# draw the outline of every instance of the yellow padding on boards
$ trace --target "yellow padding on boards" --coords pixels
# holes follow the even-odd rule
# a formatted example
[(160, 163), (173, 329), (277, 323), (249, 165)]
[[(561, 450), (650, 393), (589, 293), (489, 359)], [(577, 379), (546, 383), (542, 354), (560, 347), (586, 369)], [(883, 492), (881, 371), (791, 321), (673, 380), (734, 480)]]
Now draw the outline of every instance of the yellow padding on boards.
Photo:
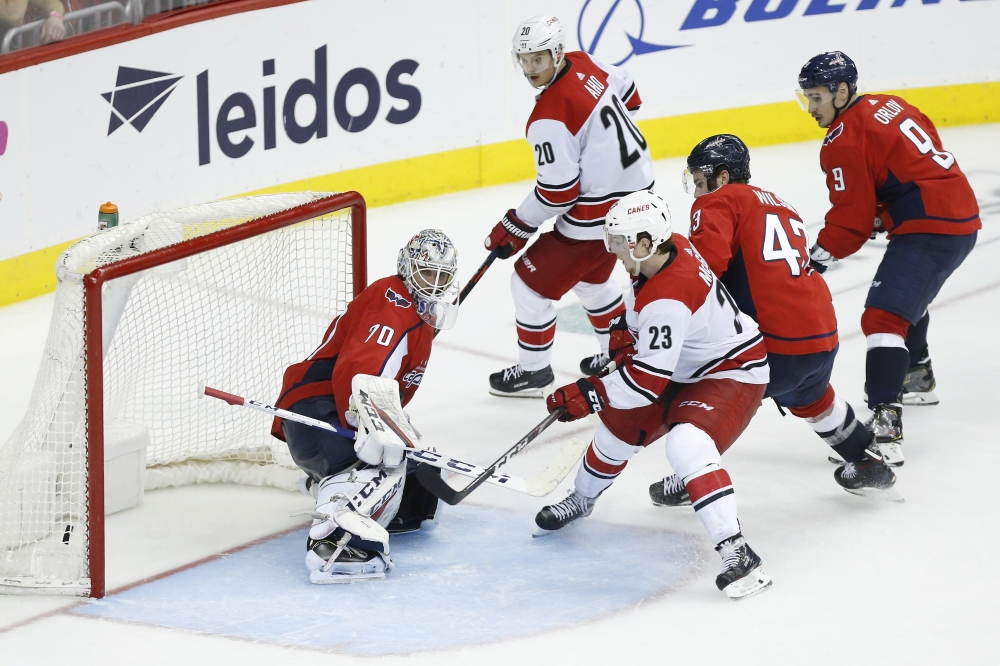
[[(532, 149), (524, 139), (518, 139), (379, 164), (310, 178), (245, 193), (254, 194), (308, 190), (319, 191), (360, 191), (371, 208), (474, 188), (534, 179), (535, 171)], [(824, 133), (794, 100), (739, 108), (711, 111), (641, 121), (639, 125), (647, 139), (654, 159), (685, 156), (700, 140), (717, 133), (736, 133), (751, 147), (820, 139)], [(980, 83), (886, 91), (901, 96), (919, 108), (940, 127), (1000, 122), (1000, 82)], [(70, 242), (55, 246), (0, 262), (0, 307), (55, 290), (54, 261)]]

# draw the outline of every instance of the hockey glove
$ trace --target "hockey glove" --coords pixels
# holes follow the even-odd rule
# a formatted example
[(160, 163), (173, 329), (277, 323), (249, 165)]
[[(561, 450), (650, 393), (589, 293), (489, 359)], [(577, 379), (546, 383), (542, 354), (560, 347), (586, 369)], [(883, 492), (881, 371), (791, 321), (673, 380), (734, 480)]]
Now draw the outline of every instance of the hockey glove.
[(382, 442), (373, 434), (364, 437), (360, 434), (354, 447), (358, 458), (363, 462), (373, 466), (383, 465), (390, 468), (398, 467), (404, 461), (404, 446)]
[(587, 377), (579, 380), (575, 383), (566, 385), (556, 390), (547, 398), (546, 403), (547, 411), (551, 413), (560, 408), (565, 408), (566, 412), (558, 421), (569, 422), (586, 417), (590, 414), (601, 411), (606, 406), (608, 401), (607, 394), (602, 382), (597, 377)]
[(615, 361), (619, 367), (623, 364), (624, 358), (619, 359), (623, 354), (625, 358), (635, 356), (636, 350), (634, 346), (635, 341), (628, 327), (625, 314), (622, 314), (611, 320), (609, 329), (610, 333), (608, 354), (611, 359)]
[(837, 261), (834, 256), (816, 242), (810, 252), (810, 260), (809, 265), (815, 270), (821, 274), (825, 272), (831, 263)]
[(485, 241), (485, 248), (491, 251), (495, 248), (500, 248), (497, 256), (501, 259), (507, 259), (521, 250), (537, 229), (526, 224), (517, 218), (515, 210), (510, 208), (501, 221), (497, 223)]

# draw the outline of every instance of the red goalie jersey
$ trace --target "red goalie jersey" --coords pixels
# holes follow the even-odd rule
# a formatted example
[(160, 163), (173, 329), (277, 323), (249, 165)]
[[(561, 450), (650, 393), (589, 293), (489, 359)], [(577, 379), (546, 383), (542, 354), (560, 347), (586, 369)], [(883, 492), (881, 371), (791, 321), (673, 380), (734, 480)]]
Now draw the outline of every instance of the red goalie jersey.
[[(346, 415), (349, 405), (353, 377), (359, 373), (396, 379), (400, 385), (402, 406), (408, 405), (420, 384), (430, 355), (434, 330), (419, 317), (403, 281), (396, 275), (373, 282), (331, 323), (320, 345), (306, 360), (288, 367), (284, 374), (282, 390), (276, 406), (285, 410), (306, 397), (333, 396), (342, 425), (347, 425)], [(271, 434), (282, 440), (281, 419), (275, 418)]]
[(809, 267), (809, 252), (804, 224), (791, 206), (772, 193), (750, 185), (730, 183), (696, 199), (692, 206), (690, 240), (734, 298), (740, 310), (756, 319), (769, 353), (799, 355), (833, 350), (838, 344), (836, 317), (830, 292), (823, 277)]
[(855, 253), (871, 235), (876, 215), (880, 216), (883, 228), (890, 234), (925, 233), (966, 236), (981, 228), (978, 205), (971, 187), (952, 154), (944, 150), (933, 123), (915, 107), (898, 97), (887, 95), (867, 95), (861, 97), (830, 126), (820, 153), (821, 166), (826, 175), (832, 208), (827, 214), (825, 227), (818, 235), (818, 243), (838, 259)]

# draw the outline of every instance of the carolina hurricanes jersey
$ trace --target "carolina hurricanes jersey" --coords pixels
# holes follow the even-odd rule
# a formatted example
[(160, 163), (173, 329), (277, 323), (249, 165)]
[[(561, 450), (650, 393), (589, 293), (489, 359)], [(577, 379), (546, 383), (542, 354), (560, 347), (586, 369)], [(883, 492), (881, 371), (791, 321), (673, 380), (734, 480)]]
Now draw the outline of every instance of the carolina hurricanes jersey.
[(838, 343), (836, 318), (831, 295), (824, 278), (809, 266), (809, 245), (804, 224), (792, 206), (772, 193), (750, 185), (730, 183), (696, 199), (692, 205), (690, 240), (733, 297), (739, 309), (756, 320), (769, 353), (800, 355), (832, 350)]
[(632, 192), (653, 187), (654, 176), (647, 143), (631, 116), (640, 106), (641, 100), (631, 76), (623, 69), (602, 63), (584, 52), (569, 52), (565, 57), (567, 65), (552, 84), (537, 97), (536, 104), (527, 124), (527, 138), (533, 149), (537, 172), (537, 185), (516, 211), (518, 218), (536, 228), (552, 216), (558, 216), (555, 227), (567, 237), (578, 240), (602, 239), (605, 214), (620, 197)]
[(978, 205), (971, 187), (953, 155), (945, 150), (932, 122), (915, 107), (898, 97), (887, 95), (867, 95), (859, 98), (829, 128), (820, 153), (821, 166), (826, 175), (832, 208), (827, 214), (825, 227), (818, 235), (818, 243), (838, 259), (853, 254), (869, 239), (877, 214), (890, 237), (898, 234), (919, 233), (967, 235), (981, 228)]
[[(374, 281), (348, 305), (347, 309), (333, 320), (320, 345), (308, 358), (287, 368), (284, 374), (282, 390), (276, 406), (285, 410), (304, 398), (324, 396), (333, 398), (342, 424), (347, 425), (346, 415), (349, 405), (353, 377), (359, 373), (396, 379), (399, 383), (403, 407), (411, 400), (421, 382), (430, 355), (434, 330), (419, 317), (403, 281), (397, 275)], [(271, 435), (283, 440), (280, 418), (274, 418)]]
[(641, 277), (633, 283), (627, 299), (626, 321), (635, 342), (637, 354), (615, 372), (602, 379), (611, 406), (618, 409), (630, 409), (649, 405), (662, 396), (670, 382), (694, 383), (706, 378), (717, 379), (726, 378), (749, 384), (768, 384), (769, 375), (763, 339), (753, 319), (739, 311), (732, 298), (703, 259), (686, 239), (675, 233), (672, 237), (678, 251), (675, 257), (652, 278)]

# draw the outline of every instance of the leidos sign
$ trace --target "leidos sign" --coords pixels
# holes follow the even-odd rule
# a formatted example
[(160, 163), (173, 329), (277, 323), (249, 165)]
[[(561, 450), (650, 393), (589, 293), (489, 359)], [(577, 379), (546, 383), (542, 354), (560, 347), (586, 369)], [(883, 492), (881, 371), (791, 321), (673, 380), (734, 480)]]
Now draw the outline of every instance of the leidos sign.
[[(197, 112), (199, 165), (209, 164), (212, 158), (211, 137), (213, 130), (219, 150), (227, 157), (235, 159), (245, 156), (258, 142), (263, 141), (263, 151), (276, 148), (278, 93), (275, 86), (268, 86), (266, 78), (275, 74), (276, 60), (263, 60), (262, 73), (264, 80), (262, 118), (258, 122), (258, 112), (250, 95), (244, 92), (231, 93), (222, 103), (213, 122), (210, 112), (210, 73), (206, 70), (197, 75)], [(328, 105), (330, 101), (327, 73), (327, 46), (322, 46), (314, 51), (314, 77), (295, 80), (283, 93), (281, 107), (282, 126), (288, 139), (297, 144), (327, 137), (329, 125)], [(332, 99), (333, 115), (338, 125), (346, 132), (362, 132), (374, 122), (379, 112), (381, 97), (381, 83), (373, 71), (359, 67), (346, 72), (334, 88)], [(404, 59), (392, 64), (385, 77), (385, 89), (389, 96), (406, 104), (402, 109), (392, 106), (383, 119), (392, 124), (403, 124), (415, 119), (421, 107), (421, 93), (415, 86), (400, 82), (400, 77), (413, 74), (419, 65), (415, 60)], [(367, 94), (367, 104), (360, 114), (352, 115), (347, 107), (347, 94), (356, 86), (362, 86)], [(300, 125), (295, 114), (296, 104), (304, 97), (312, 97), (316, 110), (311, 121)]]
[[(277, 115), (280, 107), (282, 129), (290, 141), (299, 144), (328, 137), (330, 105), (336, 122), (346, 132), (355, 133), (364, 131), (378, 119), (383, 86), (375, 72), (361, 67), (352, 69), (344, 74), (333, 89), (332, 106), (327, 71), (327, 46), (314, 50), (314, 77), (295, 80), (283, 92), (267, 82), (276, 72), (276, 59), (264, 60), (262, 64), (263, 102), (259, 110), (249, 93), (234, 92), (225, 97), (213, 118), (209, 103), (219, 92), (210, 88), (210, 70), (205, 70), (196, 76), (196, 105), (199, 166), (209, 164), (213, 156), (212, 136), (222, 155), (234, 159), (242, 158), (262, 141), (264, 151), (277, 148)], [(120, 67), (115, 90), (101, 95), (113, 106), (108, 135), (127, 122), (141, 132), (160, 106), (175, 88), (181, 76)], [(403, 59), (390, 66), (384, 78), (384, 90), (395, 101), (383, 118), (387, 123), (398, 125), (414, 120), (421, 108), (421, 93), (416, 87), (400, 80), (405, 75), (413, 75), (419, 66), (415, 60)], [(347, 96), (358, 85), (367, 93), (364, 110), (354, 116), (348, 108)], [(305, 98), (311, 98), (314, 111), (312, 119), (302, 124), (296, 117), (296, 106)]]

